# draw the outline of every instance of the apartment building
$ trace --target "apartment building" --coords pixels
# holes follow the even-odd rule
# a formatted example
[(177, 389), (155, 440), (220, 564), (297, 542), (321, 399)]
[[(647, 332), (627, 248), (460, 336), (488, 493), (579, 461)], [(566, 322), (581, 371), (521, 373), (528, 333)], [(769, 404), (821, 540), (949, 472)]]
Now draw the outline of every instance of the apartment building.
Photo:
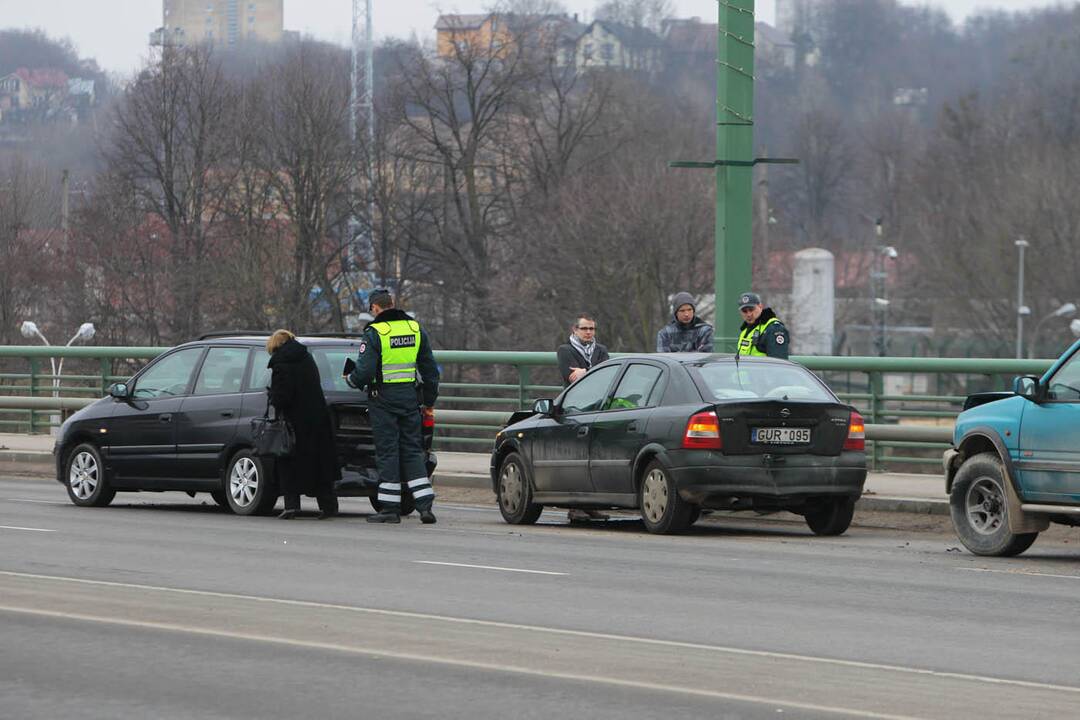
[(272, 42), (280, 41), (284, 33), (284, 0), (163, 0), (163, 26), (150, 36), (152, 44), (184, 45), (205, 42), (234, 46), (249, 40)]

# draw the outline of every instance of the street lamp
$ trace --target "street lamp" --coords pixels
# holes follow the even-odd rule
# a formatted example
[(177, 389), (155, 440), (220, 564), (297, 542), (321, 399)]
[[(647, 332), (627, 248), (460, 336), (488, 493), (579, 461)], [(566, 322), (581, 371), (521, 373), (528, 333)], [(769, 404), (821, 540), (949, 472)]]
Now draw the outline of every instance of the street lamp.
[(875, 246), (874, 269), (870, 274), (872, 282), (872, 318), (880, 318), (878, 325), (880, 330), (876, 343), (879, 356), (885, 356), (887, 352), (887, 311), (889, 304), (887, 297), (887, 283), (888, 275), (885, 265), (885, 260), (896, 260), (899, 254), (894, 246), (881, 244), (884, 232), (884, 222), (882, 218), (877, 218), (874, 223), (877, 242)]
[(1023, 357), (1022, 351), (1023, 339), (1023, 322), (1024, 316), (1030, 314), (1030, 309), (1024, 305), (1023, 295), (1024, 283), (1024, 254), (1025, 248), (1029, 247), (1029, 242), (1022, 236), (1013, 243), (1018, 248), (1019, 256), (1018, 270), (1017, 305), (1017, 330), (1015, 355), (1018, 360)]
[[(33, 321), (23, 321), (20, 326), (20, 333), (27, 338), (39, 338), (47, 346), (52, 346), (47, 339)], [(77, 331), (64, 346), (68, 347), (78, 340), (90, 340), (96, 333), (93, 323), (85, 322), (80, 325)], [(62, 372), (63, 358), (61, 358), (58, 366), (54, 357), (50, 357), (52, 376), (53, 397), (59, 397), (60, 383), (60, 373)], [(58, 424), (59, 415), (52, 415), (51, 422), (54, 426)]]
[(1038, 321), (1032, 334), (1032, 338), (1028, 352), (1029, 358), (1034, 358), (1037, 348), (1037, 343), (1040, 330), (1044, 322), (1050, 319), (1058, 317), (1065, 317), (1074, 315), (1077, 310), (1077, 306), (1073, 302), (1068, 302), (1063, 304), (1054, 311), (1044, 316)]

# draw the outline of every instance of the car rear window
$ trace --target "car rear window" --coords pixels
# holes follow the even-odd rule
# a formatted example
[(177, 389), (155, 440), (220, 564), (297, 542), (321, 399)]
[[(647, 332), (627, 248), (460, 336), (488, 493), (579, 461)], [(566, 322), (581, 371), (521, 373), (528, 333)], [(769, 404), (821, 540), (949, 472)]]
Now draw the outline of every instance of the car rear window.
[(690, 366), (690, 372), (696, 376), (703, 391), (714, 400), (759, 399), (801, 400), (835, 402), (836, 398), (816, 377), (804, 368), (794, 365), (784, 365), (773, 363), (760, 363), (751, 361), (738, 363), (731, 362), (706, 364)]

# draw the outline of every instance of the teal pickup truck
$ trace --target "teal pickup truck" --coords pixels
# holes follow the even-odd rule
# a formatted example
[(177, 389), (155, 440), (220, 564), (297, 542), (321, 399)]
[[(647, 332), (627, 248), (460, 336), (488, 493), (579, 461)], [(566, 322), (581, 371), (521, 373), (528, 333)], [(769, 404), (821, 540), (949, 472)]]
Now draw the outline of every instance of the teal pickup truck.
[(946, 486), (954, 528), (963, 545), (977, 555), (1012, 556), (1023, 553), (1052, 522), (1080, 526), (1080, 340), (1072, 345), (1042, 377), (1016, 377), (1013, 392), (983, 393), (969, 396), (956, 422), (952, 448), (945, 451), (943, 459)]

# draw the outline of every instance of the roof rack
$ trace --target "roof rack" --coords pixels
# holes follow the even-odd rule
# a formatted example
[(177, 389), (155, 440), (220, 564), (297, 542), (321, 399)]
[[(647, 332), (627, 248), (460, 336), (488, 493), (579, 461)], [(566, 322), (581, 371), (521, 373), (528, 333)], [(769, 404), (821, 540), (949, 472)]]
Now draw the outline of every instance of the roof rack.
[(362, 333), (336, 332), (321, 332), (319, 333), (301, 333), (297, 335), (301, 337), (318, 338), (363, 338), (366, 336)]
[(217, 331), (204, 334), (199, 337), (198, 340), (203, 340), (222, 337), (243, 336), (267, 336), (271, 335), (273, 331), (261, 330), (237, 330), (233, 331)]

